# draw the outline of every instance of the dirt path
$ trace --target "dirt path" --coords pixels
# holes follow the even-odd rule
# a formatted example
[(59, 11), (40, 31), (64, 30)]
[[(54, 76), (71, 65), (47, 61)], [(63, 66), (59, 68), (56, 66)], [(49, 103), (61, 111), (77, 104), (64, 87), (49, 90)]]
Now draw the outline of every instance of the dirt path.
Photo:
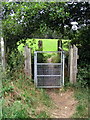
[(74, 96), (73, 98), (74, 92), (73, 90), (68, 90), (64, 92), (60, 92), (58, 93), (54, 91), (56, 90), (47, 90), (47, 92), (52, 99), (55, 105), (53, 108), (48, 110), (48, 111), (51, 116), (51, 118), (69, 118), (75, 113), (75, 109), (77, 102), (76, 100), (75, 102)]

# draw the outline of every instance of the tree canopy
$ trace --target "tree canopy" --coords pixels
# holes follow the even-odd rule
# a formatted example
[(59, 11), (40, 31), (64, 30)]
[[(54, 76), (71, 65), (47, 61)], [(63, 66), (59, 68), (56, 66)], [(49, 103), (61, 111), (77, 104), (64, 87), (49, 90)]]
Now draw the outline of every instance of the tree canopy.
[[(57, 37), (63, 38), (65, 35), (68, 36), (69, 36), (71, 29), (71, 21), (77, 21), (80, 27), (84, 25), (89, 25), (90, 21), (90, 11), (89, 13), (90, 8), (90, 4), (87, 2), (74, 3), (58, 2), (39, 2), (41, 3), (35, 2), (2, 2), (3, 16), (3, 32), (4, 38), (6, 41), (7, 46), (12, 47), (14, 46), (17, 41), (21, 39), (32, 38), (36, 36), (43, 37), (45, 37), (46, 34), (53, 34), (55, 33)], [(64, 31), (64, 27), (67, 26), (66, 32)]]
[[(35, 35), (34, 34), (38, 33), (38, 31), (42, 34), (47, 28), (54, 29), (58, 30), (62, 25), (61, 23), (66, 16), (68, 16), (68, 14), (64, 9), (63, 3), (42, 3), (24, 2), (8, 2), (10, 3), (3, 2), (3, 30), (4, 36), (8, 44), (12, 42), (12, 44), (23, 38), (31, 38)], [(58, 27), (59, 25), (59, 28)]]

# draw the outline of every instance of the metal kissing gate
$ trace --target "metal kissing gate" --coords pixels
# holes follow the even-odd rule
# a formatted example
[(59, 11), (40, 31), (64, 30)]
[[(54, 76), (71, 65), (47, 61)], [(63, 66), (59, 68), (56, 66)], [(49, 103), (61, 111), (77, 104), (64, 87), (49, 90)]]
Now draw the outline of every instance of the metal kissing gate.
[[(64, 51), (35, 51), (34, 54), (34, 82), (36, 87), (39, 88), (59, 88), (63, 86), (64, 84)], [(53, 63), (53, 57), (52, 57), (54, 54), (54, 60), (56, 59), (55, 55), (57, 56), (58, 54), (59, 62), (56, 63), (55, 60)], [(47, 60), (43, 60), (41, 59), (46, 57), (44, 57), (46, 53), (47, 54), (50, 56), (51, 54), (51, 57), (47, 58), (46, 56)]]

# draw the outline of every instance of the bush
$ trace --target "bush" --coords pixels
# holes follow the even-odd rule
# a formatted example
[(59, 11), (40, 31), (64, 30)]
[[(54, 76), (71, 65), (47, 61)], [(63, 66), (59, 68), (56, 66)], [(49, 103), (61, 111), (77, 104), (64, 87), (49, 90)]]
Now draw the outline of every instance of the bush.
[(90, 62), (90, 36), (89, 38), (90, 34), (90, 26), (86, 27), (81, 27), (83, 28), (79, 30), (75, 36), (75, 38), (73, 38), (71, 42), (72, 44), (76, 44), (78, 46), (79, 50), (79, 61), (78, 59), (79, 64), (82, 62), (89, 64)]
[(90, 65), (86, 65), (85, 67), (80, 67), (82, 66), (78, 67), (77, 83), (80, 88), (81, 87), (87, 87), (89, 83), (90, 75)]
[(42, 53), (38, 53), (37, 56), (37, 62), (40, 63), (44, 62), (44, 54)]
[(24, 63), (24, 57), (22, 53), (18, 52), (18, 50), (14, 49), (16, 50), (12, 51), (10, 55), (9, 54), (8, 65), (10, 69), (11, 70), (16, 71), (14, 70), (21, 68), (19, 67), (23, 67)]

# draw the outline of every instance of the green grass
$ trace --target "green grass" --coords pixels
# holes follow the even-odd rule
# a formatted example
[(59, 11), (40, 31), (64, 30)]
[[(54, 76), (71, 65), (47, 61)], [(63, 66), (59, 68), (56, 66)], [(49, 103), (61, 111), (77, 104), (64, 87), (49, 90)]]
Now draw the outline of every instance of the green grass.
[[(41, 89), (36, 89), (33, 83), (32, 83), (30, 78), (25, 76), (24, 75), (23, 73), (15, 72), (13, 76), (13, 79), (11, 80), (9, 80), (6, 78), (5, 77), (3, 78), (8, 80), (3, 80), (3, 87), (2, 92), (5, 99), (3, 101), (3, 118), (40, 118), (38, 117), (43, 118), (48, 118), (49, 116), (47, 112), (43, 109), (42, 109), (42, 106), (44, 109), (45, 105), (47, 108), (51, 106), (52, 103), (51, 100), (48, 95), (47, 95), (45, 90)], [(40, 108), (41, 107), (42, 110), (41, 111), (38, 111), (37, 108)]]
[(71, 118), (78, 118), (76, 119), (83, 118), (88, 118), (88, 114), (89, 110), (88, 111), (90, 98), (88, 86), (87, 87), (83, 87), (79, 86), (79, 85), (78, 81), (76, 84), (72, 84), (68, 82), (66, 84), (65, 82), (64, 91), (67, 91), (65, 90), (70, 89), (74, 91), (74, 98), (77, 102), (77, 105), (75, 106), (76, 108), (75, 112)]
[[(43, 41), (43, 51), (57, 51), (57, 43), (58, 39), (36, 39), (36, 45), (38, 46), (38, 41), (41, 40)], [(39, 47), (37, 47), (37, 48), (38, 48)]]
[[(35, 39), (36, 41), (36, 47), (38, 50), (38, 41), (41, 40), (43, 41), (43, 51), (57, 51), (58, 39)], [(70, 44), (67, 44), (71, 41), (69, 40), (62, 40), (63, 45), (63, 49), (66, 51), (68, 51), (68, 45)]]
[(71, 117), (76, 118), (88, 118), (88, 104), (89, 106), (88, 99), (88, 88), (80, 88), (76, 89), (75, 87), (75, 91), (74, 94), (75, 92), (75, 97), (78, 102), (77, 106), (76, 107), (76, 111), (74, 115)]
[(36, 118), (49, 118), (49, 117), (45, 111), (42, 111), (38, 116), (37, 114)]
[(2, 98), (1, 100), (2, 95), (1, 90), (2, 92), (2, 74), (3, 76), (1, 65), (0, 66), (0, 120), (1, 120), (2, 116)]

